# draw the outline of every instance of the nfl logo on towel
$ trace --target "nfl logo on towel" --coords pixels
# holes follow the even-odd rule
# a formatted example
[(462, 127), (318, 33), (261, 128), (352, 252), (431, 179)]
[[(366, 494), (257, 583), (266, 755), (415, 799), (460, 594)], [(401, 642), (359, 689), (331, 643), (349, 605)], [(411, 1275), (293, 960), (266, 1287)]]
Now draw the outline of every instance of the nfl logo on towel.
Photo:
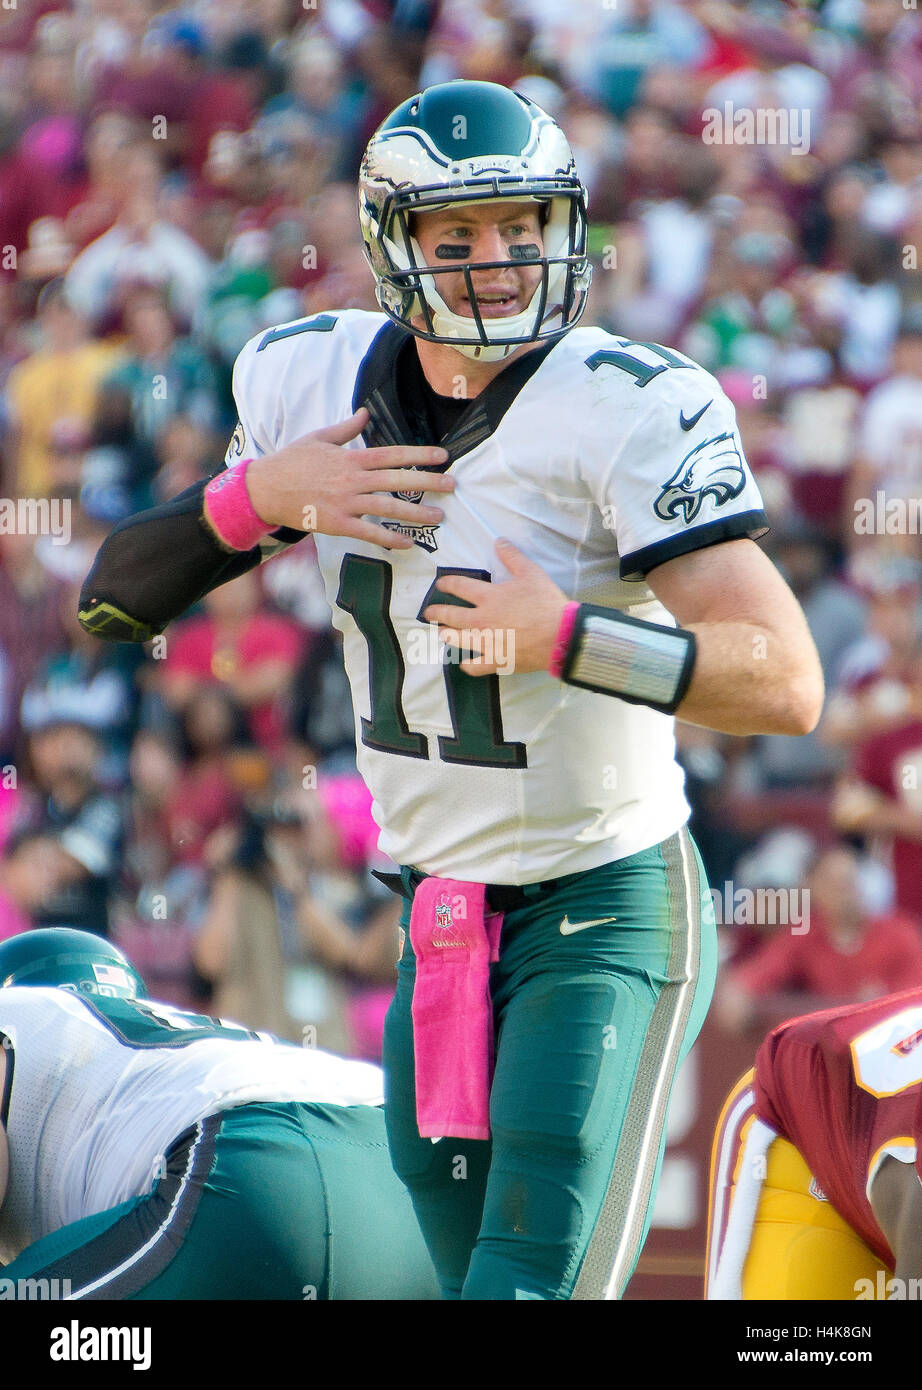
[[(443, 894), (435, 902), (435, 933), (444, 932), (454, 934), (455, 925), (451, 901), (447, 894)], [(463, 941), (441, 938), (434, 934), (433, 939), (433, 945), (440, 948), (449, 947), (460, 947), (464, 945)]]

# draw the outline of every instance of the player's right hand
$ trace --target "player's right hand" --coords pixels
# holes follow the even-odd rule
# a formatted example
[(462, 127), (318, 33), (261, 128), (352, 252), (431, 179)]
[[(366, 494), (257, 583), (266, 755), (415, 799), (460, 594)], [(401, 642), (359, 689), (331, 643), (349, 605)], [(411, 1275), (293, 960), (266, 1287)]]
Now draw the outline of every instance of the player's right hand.
[(441, 509), (391, 496), (397, 492), (451, 492), (456, 484), (450, 475), (419, 470), (425, 465), (442, 464), (448, 459), (447, 451), (439, 447), (397, 446), (351, 449), (344, 447), (368, 425), (369, 415), (363, 407), (344, 422), (307, 434), (274, 454), (251, 460), (245, 481), (253, 509), (266, 524), (369, 541), (390, 549), (409, 549), (414, 542), (408, 537), (362, 518), (371, 515), (405, 522), (411, 525), (436, 525), (444, 518)]

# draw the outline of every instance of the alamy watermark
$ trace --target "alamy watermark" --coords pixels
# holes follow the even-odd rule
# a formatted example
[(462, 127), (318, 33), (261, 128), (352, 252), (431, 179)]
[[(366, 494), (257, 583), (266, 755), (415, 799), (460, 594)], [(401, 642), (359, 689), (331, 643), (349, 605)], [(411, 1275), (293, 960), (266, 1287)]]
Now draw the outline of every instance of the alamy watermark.
[(505, 675), (513, 673), (515, 668), (515, 631), (511, 629), (457, 629), (457, 645), (448, 645), (440, 637), (438, 623), (428, 623), (425, 628), (412, 629), (408, 634), (406, 646), (406, 659), (408, 665), (444, 665), (466, 663), (495, 667), (498, 674)]
[(22, 1278), (14, 1279), (0, 1276), (0, 1301), (57, 1301), (71, 1298), (71, 1280), (54, 1278)]
[(711, 889), (711, 896), (717, 925), (754, 926), (788, 925), (793, 936), (807, 934), (809, 930), (810, 904), (810, 890), (805, 888), (738, 888), (728, 879), (721, 888)]
[(898, 496), (888, 496), (883, 489), (877, 489), (873, 499), (865, 497), (856, 499), (854, 503), (854, 517), (853, 528), (857, 535), (922, 535), (922, 497), (914, 496), (906, 498)]
[(703, 110), (702, 140), (704, 144), (777, 146), (789, 148), (792, 155), (803, 156), (810, 150), (811, 111), (807, 108), (737, 107), (728, 99), (721, 108), (709, 107)]
[(853, 1286), (856, 1301), (922, 1301), (922, 1278), (911, 1278), (905, 1280), (897, 1276), (890, 1276), (889, 1272), (878, 1268), (874, 1282), (869, 1278), (858, 1279)]
[(19, 535), (50, 536), (54, 545), (69, 544), (71, 537), (71, 500), (67, 498), (0, 498), (0, 535), (14, 534)]

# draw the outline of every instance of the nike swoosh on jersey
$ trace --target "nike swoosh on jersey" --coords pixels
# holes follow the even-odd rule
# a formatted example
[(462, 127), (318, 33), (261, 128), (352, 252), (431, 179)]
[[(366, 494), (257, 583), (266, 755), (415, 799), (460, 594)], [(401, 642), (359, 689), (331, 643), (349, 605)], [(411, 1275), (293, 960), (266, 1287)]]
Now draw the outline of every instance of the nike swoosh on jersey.
[(682, 430), (686, 432), (691, 430), (698, 422), (713, 402), (713, 397), (694, 415), (690, 418), (686, 418), (683, 411), (680, 411), (680, 426)]
[(574, 923), (570, 922), (567, 915), (560, 924), (560, 930), (561, 934), (566, 935), (572, 934), (593, 926), (613, 922), (618, 919), (613, 916)]

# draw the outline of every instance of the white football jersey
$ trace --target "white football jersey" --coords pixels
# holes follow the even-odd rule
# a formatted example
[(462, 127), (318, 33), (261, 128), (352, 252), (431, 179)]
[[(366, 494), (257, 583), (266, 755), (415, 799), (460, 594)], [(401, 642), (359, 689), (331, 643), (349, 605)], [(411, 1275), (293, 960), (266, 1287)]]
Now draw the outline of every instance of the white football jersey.
[(0, 1033), (8, 1063), (2, 1114), (9, 1145), (9, 1183), (0, 1211), (0, 1262), (8, 1263), (29, 1243), (66, 1225), (149, 1191), (162, 1172), (163, 1157), (172, 1142), (199, 1119), (249, 1102), (296, 1101), (342, 1106), (383, 1104), (382, 1076), (379, 1067), (284, 1043), (236, 1025), (188, 1013), (154, 1001), (91, 998), (60, 988), (10, 987), (0, 990)]
[[(447, 440), (456, 491), (426, 496), (446, 513), (439, 526), (401, 527), (416, 543), (406, 552), (318, 533), (315, 541), (334, 623), (341, 631), (354, 705), (360, 770), (372, 792), (381, 848), (394, 860), (436, 875), (487, 883), (525, 884), (584, 870), (641, 851), (672, 835), (689, 816), (670, 716), (572, 686), (541, 672), (472, 677), (443, 659), (435, 628), (419, 619), (443, 572), (464, 572), (497, 582), (509, 576), (495, 554), (495, 540), (504, 536), (544, 569), (570, 598), (619, 609), (654, 623), (676, 625), (643, 580), (648, 571), (668, 559), (722, 539), (761, 535), (767, 528), (760, 495), (743, 456), (732, 407), (714, 378), (680, 353), (615, 337), (598, 328), (574, 328), (556, 343), (512, 396), (505, 370), (474, 402)], [(373, 417), (364, 443), (423, 442), (409, 433), (393, 388), (393, 361), (407, 335), (382, 315), (349, 309), (287, 324), (251, 340), (238, 357), (233, 383), (240, 418), (227, 463), (276, 451), (309, 432), (341, 421), (364, 403)], [(511, 668), (515, 654), (496, 645), (494, 658)]]

